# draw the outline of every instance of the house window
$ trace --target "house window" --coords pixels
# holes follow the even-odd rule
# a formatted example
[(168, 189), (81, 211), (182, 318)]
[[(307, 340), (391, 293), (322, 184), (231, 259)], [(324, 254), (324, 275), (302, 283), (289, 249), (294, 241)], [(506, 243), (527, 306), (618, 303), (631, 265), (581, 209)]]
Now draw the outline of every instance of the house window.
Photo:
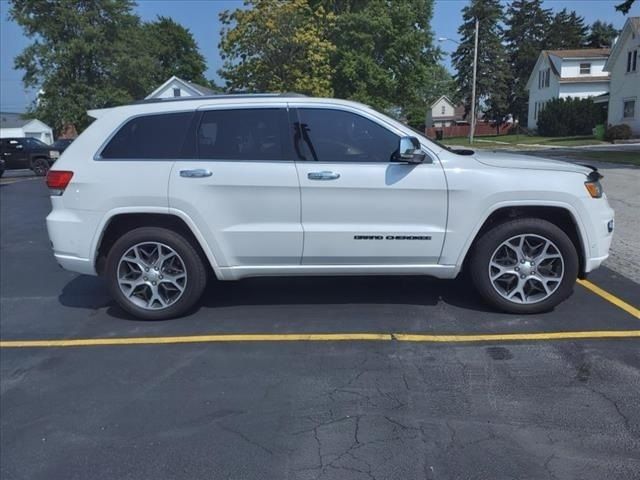
[(583, 75), (587, 75), (591, 73), (591, 63), (580, 63), (580, 74)]
[(635, 72), (637, 68), (638, 52), (637, 48), (636, 50), (630, 51), (628, 52), (627, 59), (627, 67), (626, 71), (627, 73), (631, 72)]
[(181, 96), (181, 92), (180, 88), (173, 88), (173, 96), (175, 97), (179, 97)]
[(441, 115), (444, 115), (445, 113), (445, 108), (447, 108), (443, 105), (441, 108)]
[(634, 118), (635, 116), (635, 103), (636, 103), (635, 99), (631, 99), (629, 100), (624, 100), (623, 103), (623, 118)]

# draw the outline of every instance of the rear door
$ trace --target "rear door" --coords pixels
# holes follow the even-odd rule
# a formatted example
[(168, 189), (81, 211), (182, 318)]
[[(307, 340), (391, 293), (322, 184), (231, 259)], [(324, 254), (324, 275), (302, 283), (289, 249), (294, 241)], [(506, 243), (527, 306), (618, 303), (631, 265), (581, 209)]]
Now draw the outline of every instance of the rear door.
[(295, 165), (292, 156), (292, 136), (289, 127), (287, 107), (283, 104), (213, 107), (201, 109), (194, 132), (196, 151), (195, 158), (180, 160), (175, 163), (170, 179), (169, 192), (170, 207), (184, 212), (194, 220), (212, 249), (219, 267), (296, 265), (300, 263), (303, 237), (300, 219), (300, 191)]
[(305, 234), (303, 264), (404, 265), (437, 265), (443, 244), (447, 217), (447, 189), (443, 171), (436, 157), (422, 164), (411, 164), (394, 161), (401, 133), (373, 116), (344, 107), (310, 107), (297, 109), (297, 124), (296, 149), (301, 159), (297, 163), (301, 191), (302, 223)]
[(3, 139), (2, 154), (6, 162), (6, 169), (20, 169), (31, 168), (28, 159), (28, 154), (23, 140), (17, 139)]

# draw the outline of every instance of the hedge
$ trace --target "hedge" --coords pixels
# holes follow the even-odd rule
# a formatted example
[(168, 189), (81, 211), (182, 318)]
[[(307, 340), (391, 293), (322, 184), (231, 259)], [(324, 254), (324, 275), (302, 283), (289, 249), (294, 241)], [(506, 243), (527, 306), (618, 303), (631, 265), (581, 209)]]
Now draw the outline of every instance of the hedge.
[(537, 126), (538, 134), (544, 136), (556, 137), (578, 135), (590, 135), (596, 124), (604, 123), (605, 119), (605, 114), (603, 110), (600, 106), (594, 104), (590, 98), (582, 99), (569, 97), (560, 99), (553, 99), (547, 102), (542, 110), (538, 115)]

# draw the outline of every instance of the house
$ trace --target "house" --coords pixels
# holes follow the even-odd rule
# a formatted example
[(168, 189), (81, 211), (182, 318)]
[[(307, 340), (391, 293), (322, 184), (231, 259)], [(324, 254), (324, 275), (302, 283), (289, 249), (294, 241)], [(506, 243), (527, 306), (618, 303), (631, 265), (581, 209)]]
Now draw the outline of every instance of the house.
[(640, 136), (640, 17), (629, 17), (626, 22), (620, 35), (614, 45), (610, 55), (604, 67), (605, 71), (610, 73), (610, 92), (608, 100), (608, 124), (614, 125), (623, 123), (630, 126), (634, 136)]
[(216, 94), (217, 92), (213, 89), (184, 80), (176, 76), (172, 76), (144, 99), (170, 98), (175, 97), (203, 96)]
[(451, 100), (445, 95), (443, 95), (430, 105), (426, 115), (425, 124), (426, 128), (435, 127), (446, 127), (454, 125), (458, 122), (462, 121), (465, 113), (464, 106), (455, 106)]
[(529, 91), (528, 114), (528, 128), (536, 128), (539, 113), (544, 107), (545, 103), (554, 98), (580, 98), (595, 97), (609, 92), (609, 73), (603, 70), (610, 52), (608, 48), (598, 49), (546, 50), (541, 52), (526, 85), (526, 89)]
[(0, 112), (0, 138), (23, 137), (32, 137), (42, 141), (47, 144), (53, 143), (53, 132), (51, 128), (40, 120), (29, 118), (25, 118), (24, 114), (18, 113)]

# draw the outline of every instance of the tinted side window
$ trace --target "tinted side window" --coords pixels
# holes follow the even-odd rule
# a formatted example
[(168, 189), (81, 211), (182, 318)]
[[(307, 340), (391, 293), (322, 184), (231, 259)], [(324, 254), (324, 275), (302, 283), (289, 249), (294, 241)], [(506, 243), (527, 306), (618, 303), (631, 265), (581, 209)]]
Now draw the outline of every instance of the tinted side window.
[(197, 141), (199, 157), (209, 159), (254, 160), (285, 160), (289, 158), (285, 146), (286, 142), (284, 138), (286, 133), (282, 127), (286, 124), (287, 112), (283, 109), (236, 109), (234, 110), (213, 110), (204, 112), (197, 133)]
[(102, 151), (102, 158), (109, 159), (172, 159), (181, 158), (186, 135), (194, 115), (193, 111), (192, 112), (170, 113), (137, 117), (130, 120), (121, 128)]
[(399, 137), (387, 129), (368, 119), (356, 114), (339, 110), (319, 109), (298, 109), (300, 131), (295, 140), (296, 150), (303, 159), (324, 162), (342, 161), (347, 162), (387, 162), (392, 161), (398, 148)]

